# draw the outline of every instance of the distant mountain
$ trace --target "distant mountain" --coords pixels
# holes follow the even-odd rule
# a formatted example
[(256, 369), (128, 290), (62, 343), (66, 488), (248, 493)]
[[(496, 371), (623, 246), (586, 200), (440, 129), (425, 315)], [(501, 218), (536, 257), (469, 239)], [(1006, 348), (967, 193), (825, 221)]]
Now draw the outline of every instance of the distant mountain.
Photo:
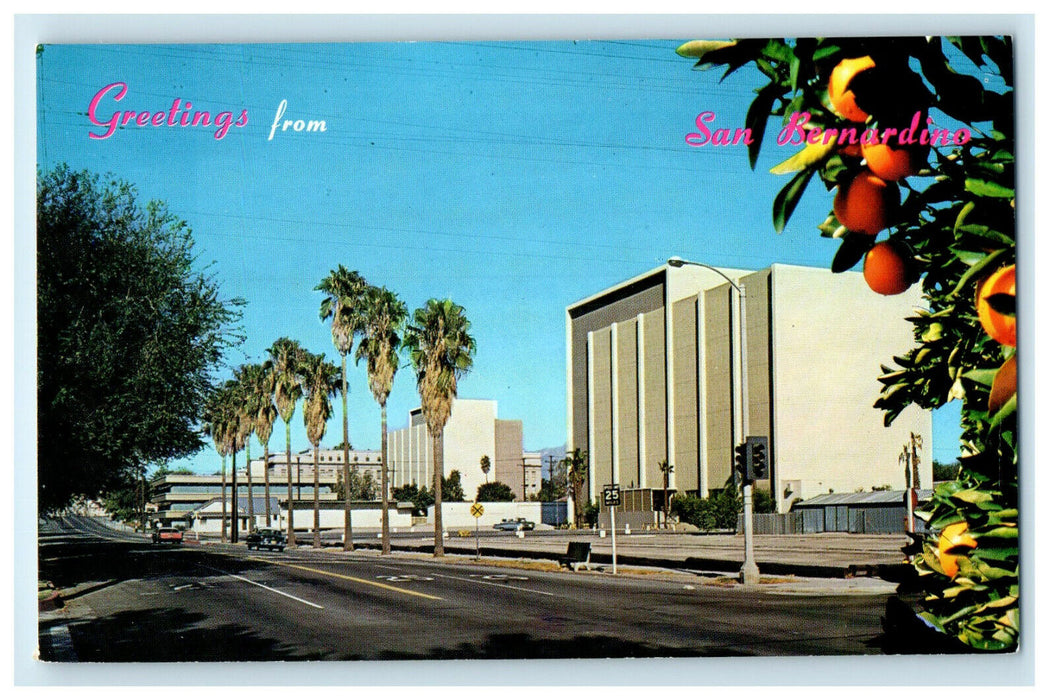
[(549, 478), (549, 471), (551, 462), (549, 458), (553, 457), (553, 464), (556, 468), (557, 463), (566, 456), (566, 450), (564, 445), (546, 448), (536, 450), (528, 450), (532, 452), (539, 452), (541, 455), (543, 470), (542, 470), (544, 478)]

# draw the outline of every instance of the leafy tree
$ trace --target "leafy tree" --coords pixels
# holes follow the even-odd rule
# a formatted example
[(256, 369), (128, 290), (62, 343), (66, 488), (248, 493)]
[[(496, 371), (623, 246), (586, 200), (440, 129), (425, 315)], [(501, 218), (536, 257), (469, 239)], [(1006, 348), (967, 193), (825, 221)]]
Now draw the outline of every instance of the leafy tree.
[(287, 479), (287, 537), (292, 546), (295, 541), (295, 533), (293, 511), (291, 424), (297, 401), (302, 397), (299, 371), (305, 352), (298, 342), (285, 337), (276, 340), (267, 351), (272, 370), (275, 375), (274, 399), (278, 414), (285, 423)]
[(506, 483), (495, 481), (497, 482), (487, 482), (478, 487), (476, 502), (511, 502), (515, 500), (515, 495), (512, 489)]
[(364, 324), (363, 336), (356, 350), (356, 361), (366, 360), (368, 379), (371, 392), (380, 408), (381, 420), (381, 440), (382, 554), (390, 554), (389, 512), (387, 402), (399, 364), (399, 351), (401, 344), (401, 337), (408, 315), (406, 304), (393, 292), (383, 287), (370, 287), (363, 298), (362, 316)]
[(566, 499), (568, 495), (567, 477), (564, 474), (558, 473), (553, 475), (553, 479), (542, 479), (541, 488), (537, 496), (536, 500), (547, 502), (552, 502)]
[(313, 547), (317, 548), (321, 547), (319, 500), (319, 445), (326, 431), (326, 424), (332, 414), (331, 398), (337, 395), (340, 390), (341, 382), (340, 368), (326, 360), (324, 355), (305, 352), (301, 359), (298, 372), (301, 378), (304, 401), (304, 421), (307, 437), (313, 448)]
[(457, 380), (469, 371), (476, 348), (475, 340), (469, 335), (470, 323), (463, 308), (449, 300), (432, 299), (414, 313), (413, 324), (408, 327), (404, 342), (410, 353), (411, 361), (417, 376), (417, 384), (428, 431), (432, 439), (434, 474), (433, 492), (435, 497), (434, 526), (434, 556), (440, 557), (444, 554), (441, 509), (443, 462), (441, 439), (444, 427), (450, 416), (452, 404), (457, 395)]
[[(907, 405), (933, 409), (956, 399), (962, 400), (962, 455), (956, 480), (937, 486), (932, 500), (919, 511), (931, 530), (913, 555), (924, 597), (922, 619), (975, 650), (1016, 649), (1019, 635), (1018, 458), (1015, 310), (1015, 168), (1013, 57), (1011, 37), (944, 37), (940, 38), (750, 40), (730, 42), (691, 41), (677, 49), (681, 55), (698, 58), (697, 68), (727, 66), (727, 74), (748, 65), (758, 68), (764, 80), (745, 117), (754, 142), (748, 146), (749, 165), (754, 168), (768, 120), (776, 116), (786, 123), (784, 134), (797, 135), (795, 125), (817, 129), (815, 141), (770, 171), (792, 177), (772, 203), (775, 229), (782, 230), (815, 175), (828, 188), (837, 190), (832, 214), (818, 213), (822, 235), (841, 241), (831, 265), (836, 273), (852, 268), (864, 255), (863, 276), (880, 293), (894, 293), (919, 276), (927, 308), (910, 320), (916, 345), (881, 370), (882, 393), (876, 403), (889, 425)], [(848, 211), (854, 183), (873, 176), (870, 187), (887, 192), (872, 206), (857, 207), (859, 214), (887, 214), (867, 226)], [(817, 138), (830, 129), (839, 134), (854, 126), (861, 142), (857, 152), (834, 139)], [(956, 546), (941, 542), (937, 533), (951, 527), (966, 531)], [(893, 129), (899, 143), (883, 149), (874, 142)], [(876, 283), (885, 271), (900, 283), (891, 287)], [(895, 173), (889, 168), (897, 159), (912, 166)], [(906, 147), (914, 130), (920, 150)], [(887, 239), (878, 243), (875, 234), (888, 227)]]
[(942, 463), (937, 461), (933, 461), (932, 473), (933, 481), (935, 482), (948, 481), (956, 479), (960, 467), (958, 463)]
[(598, 523), (600, 511), (600, 506), (596, 501), (590, 500), (583, 509), (583, 518), (588, 527), (596, 527)]
[(447, 478), (442, 481), (442, 500), (450, 502), (460, 502), (465, 500), (465, 496), (463, 488), (461, 484), (461, 476), (459, 470), (452, 470)]
[[(369, 501), (376, 499), (377, 487), (372, 473), (368, 471), (361, 471), (355, 468), (351, 474), (349, 492), (349, 498), (354, 501)], [(342, 500), (345, 496), (345, 483), (342, 474), (338, 473), (336, 492)]]
[(434, 504), (434, 497), (432, 493), (424, 487), (419, 487), (414, 483), (394, 488), (392, 492), (393, 501), (402, 502), (408, 502), (412, 503), (416, 515), (423, 515), (427, 512), (429, 507)]
[(738, 516), (742, 510), (742, 497), (732, 477), (723, 489), (714, 491), (705, 500), (691, 493), (674, 495), (671, 500), (671, 514), (682, 522), (691, 524), (702, 530), (736, 530)]
[[(341, 383), (340, 388), (342, 404), (343, 450), (343, 473), (346, 484), (350, 479), (349, 442), (348, 435), (347, 372), (347, 355), (351, 350), (356, 336), (363, 328), (362, 298), (367, 289), (367, 283), (358, 272), (348, 270), (340, 265), (317, 285), (316, 290), (321, 291), (326, 295), (320, 307), (320, 320), (330, 320), (333, 342), (341, 358)], [(351, 529), (351, 506), (347, 490), (344, 505), (344, 550), (353, 549)]]
[(204, 445), (199, 432), (201, 409), (212, 386), (212, 375), (226, 349), (240, 340), (236, 334), (241, 300), (222, 300), (218, 283), (200, 268), (189, 226), (158, 202), (140, 203), (132, 185), (85, 172), (75, 172), (63, 165), (37, 176), (37, 349), (38, 507), (44, 513), (62, 509), (78, 496), (90, 498), (134, 483), (144, 476), (146, 467), (194, 454)]

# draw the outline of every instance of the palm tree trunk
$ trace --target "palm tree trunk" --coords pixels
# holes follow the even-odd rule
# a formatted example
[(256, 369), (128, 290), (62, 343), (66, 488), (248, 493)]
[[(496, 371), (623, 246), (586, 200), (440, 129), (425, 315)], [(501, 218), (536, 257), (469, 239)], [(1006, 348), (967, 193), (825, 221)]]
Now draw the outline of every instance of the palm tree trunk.
[(221, 455), (222, 466), (221, 475), (222, 480), (221, 501), (222, 505), (221, 524), (221, 542), (227, 542), (228, 537), (227, 530), (227, 512), (226, 457)]
[(344, 538), (343, 549), (348, 552), (354, 549), (352, 540), (351, 521), (351, 502), (350, 493), (351, 489), (350, 474), (348, 424), (347, 379), (347, 356), (342, 354), (341, 360), (342, 387), (343, 435), (344, 459)]
[(238, 543), (238, 492), (236, 462), (236, 452), (232, 449), (232, 515), (231, 542)]
[(264, 466), (265, 510), (266, 508), (266, 527), (271, 528), (270, 492), (269, 469), (269, 463), (268, 461), (269, 455), (267, 442), (264, 446), (263, 462)]
[(390, 554), (389, 511), (388, 457), (387, 442), (387, 410), (386, 403), (382, 402), (380, 406), (381, 410), (381, 451), (382, 455), (381, 488), (382, 512), (381, 516), (382, 534), (382, 555)]
[(314, 511), (313, 530), (313, 547), (317, 548), (321, 548), (320, 522), (319, 499), (319, 447), (316, 443), (314, 446), (314, 502), (313, 507)]
[(442, 456), (441, 435), (432, 437), (434, 476), (433, 481), (434, 495), (434, 557), (444, 557), (442, 514)]
[(256, 529), (256, 523), (254, 515), (254, 509), (252, 488), (251, 462), (249, 444), (249, 438), (247, 435), (246, 442), (246, 462), (247, 500), (247, 508), (249, 520), (248, 531), (252, 531)]
[[(290, 546), (296, 546), (294, 525), (292, 475), (291, 432), (290, 422), (286, 422), (285, 426), (286, 430), (286, 453), (288, 498), (287, 499), (287, 541)], [(298, 494), (299, 492), (299, 483), (298, 485)]]

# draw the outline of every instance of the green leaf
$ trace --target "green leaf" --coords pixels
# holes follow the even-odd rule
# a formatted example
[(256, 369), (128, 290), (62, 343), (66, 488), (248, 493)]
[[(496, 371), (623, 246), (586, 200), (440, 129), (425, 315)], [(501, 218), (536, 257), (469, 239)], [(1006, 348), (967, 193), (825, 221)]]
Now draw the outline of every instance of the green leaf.
[(1010, 199), (1014, 197), (1015, 193), (1014, 189), (1009, 188), (994, 182), (975, 178), (969, 178), (965, 180), (965, 189), (969, 192), (980, 196), (997, 198)]
[(978, 538), (981, 540), (985, 538), (1012, 539), (1018, 539), (1019, 534), (1018, 527), (1000, 526), (986, 531), (977, 533)]
[(956, 219), (954, 226), (954, 233), (956, 234), (969, 214), (975, 209), (975, 202), (969, 201), (963, 206)]
[(827, 159), (829, 155), (836, 147), (836, 141), (832, 140), (825, 144), (809, 144), (784, 161), (771, 168), (769, 172), (776, 175), (783, 175), (813, 167)]
[(752, 143), (748, 144), (748, 155), (750, 168), (754, 170), (764, 138), (768, 121), (776, 98), (781, 94), (782, 88), (771, 84), (760, 89), (757, 96), (748, 107), (745, 120), (745, 127), (750, 130), (753, 137)]
[(773, 206), (773, 221), (775, 229), (778, 233), (782, 232), (788, 220), (794, 211), (813, 174), (812, 170), (803, 170), (787, 183), (775, 198)]
[(854, 267), (874, 243), (875, 237), (857, 233), (847, 233), (843, 238), (842, 242), (833, 259), (831, 269), (832, 273), (841, 273)]
[(1017, 394), (1013, 394), (1011, 397), (993, 417), (991, 420), (991, 432), (995, 429), (1002, 425), (1005, 420), (1017, 411)]
[(1000, 249), (992, 252), (975, 264), (967, 271), (963, 274), (955, 287), (947, 296), (947, 300), (953, 300), (965, 286), (980, 277), (985, 270), (990, 267), (993, 262), (1008, 254), (1007, 249)]
[(958, 492), (951, 495), (952, 498), (975, 505), (981, 505), (985, 503), (991, 503), (993, 499), (990, 493), (979, 491), (972, 489), (967, 489)]
[(700, 40), (689, 41), (681, 45), (676, 49), (676, 53), (680, 56), (686, 58), (701, 58), (720, 49), (734, 46), (736, 42), (728, 41)]
[(973, 369), (963, 373), (961, 377), (968, 379), (973, 382), (989, 389), (993, 384), (994, 379), (997, 373), (998, 369)]

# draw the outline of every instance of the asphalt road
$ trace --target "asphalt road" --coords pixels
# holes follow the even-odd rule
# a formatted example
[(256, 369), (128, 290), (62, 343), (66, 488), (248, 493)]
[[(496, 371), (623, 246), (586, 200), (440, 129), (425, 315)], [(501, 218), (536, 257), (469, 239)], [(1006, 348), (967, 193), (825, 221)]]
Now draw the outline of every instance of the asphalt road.
[(842, 595), (764, 586), (746, 589), (707, 575), (612, 575), (483, 566), (460, 558), (384, 557), (370, 553), (296, 549), (282, 553), (248, 552), (242, 545), (156, 546), (135, 535), (118, 535), (80, 522), (43, 525), (40, 532), (40, 575), (64, 591), (64, 609), (40, 615), (40, 658), (59, 661), (186, 661), (594, 658), (881, 654), (881, 617), (888, 594), (876, 591)]

